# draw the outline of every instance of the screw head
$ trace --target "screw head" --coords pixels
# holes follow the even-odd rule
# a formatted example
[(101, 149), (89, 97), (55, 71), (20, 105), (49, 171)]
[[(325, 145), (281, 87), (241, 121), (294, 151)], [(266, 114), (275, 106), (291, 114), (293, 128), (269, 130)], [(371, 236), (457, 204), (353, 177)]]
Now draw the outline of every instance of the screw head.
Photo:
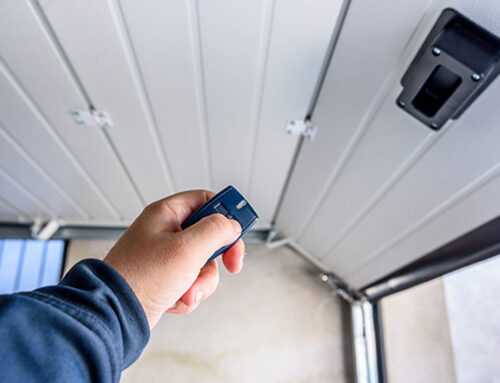
[(434, 56), (439, 56), (441, 53), (441, 49), (437, 47), (433, 47), (432, 52)]
[(471, 76), (471, 78), (473, 81), (477, 81), (476, 82), (480, 80), (482, 76), (481, 75), (477, 73), (473, 73)]
[(321, 274), (321, 279), (323, 282), (327, 282), (329, 280), (329, 276), (326, 274)]
[(403, 108), (407, 105), (406, 104), (404, 101), (400, 100), (396, 103), (402, 108)]
[(437, 123), (434, 122), (430, 124), (431, 128), (435, 129), (439, 128), (438, 127)]

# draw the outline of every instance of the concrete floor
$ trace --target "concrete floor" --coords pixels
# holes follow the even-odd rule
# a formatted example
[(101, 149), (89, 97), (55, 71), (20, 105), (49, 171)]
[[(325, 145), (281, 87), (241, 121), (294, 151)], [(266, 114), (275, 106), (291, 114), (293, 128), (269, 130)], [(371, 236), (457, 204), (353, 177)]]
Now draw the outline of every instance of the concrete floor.
[[(122, 382), (194, 382), (280, 382), (350, 382), (344, 358), (346, 346), (343, 340), (342, 302), (317, 278), (316, 273), (302, 260), (285, 248), (270, 251), (262, 245), (248, 245), (243, 272), (237, 277), (222, 271), (219, 290), (193, 313), (183, 316), (165, 315), (153, 332), (149, 343), (140, 359), (123, 374)], [(84, 257), (102, 257), (113, 244), (105, 241), (73, 241), (68, 254), (68, 267)]]

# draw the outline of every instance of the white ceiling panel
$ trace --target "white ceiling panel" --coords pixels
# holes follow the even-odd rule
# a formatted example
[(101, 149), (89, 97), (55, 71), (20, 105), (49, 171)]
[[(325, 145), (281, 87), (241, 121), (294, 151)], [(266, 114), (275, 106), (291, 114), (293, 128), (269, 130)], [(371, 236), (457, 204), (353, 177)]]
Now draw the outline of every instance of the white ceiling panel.
[(150, 202), (170, 194), (174, 191), (166, 155), (160, 141), (157, 122), (152, 114), (150, 102), (143, 83), (142, 75), (137, 65), (135, 53), (130, 43), (129, 34), (118, 7), (114, 1), (101, 1), (94, 0), (69, 2), (65, 1), (41, 1), (40, 3), (49, 22), (62, 45), (90, 97), (91, 101), (97, 109), (106, 111), (110, 114), (114, 124), (109, 133), (123, 161), (135, 182), (144, 202)]
[[(112, 213), (108, 206), (94, 191), (93, 184), (87, 181), (84, 176), (85, 174), (78, 162), (63, 143), (38, 108), (29, 98), (25, 91), (8, 70), (0, 64), (0, 120), (3, 128), (10, 136), (46, 173), (52, 175), (54, 182), (79, 209), (91, 217), (102, 218), (110, 217)], [(9, 163), (4, 165), (9, 168)]]
[[(19, 83), (23, 96), (32, 107), (40, 110), (45, 127), (48, 132), (47, 141), (55, 141), (68, 160), (62, 161), (59, 156), (55, 161), (59, 167), (65, 167), (72, 178), (80, 177), (82, 182), (89, 186), (82, 188), (82, 193), (100, 201), (94, 209), (87, 209), (92, 218), (105, 218), (112, 219), (133, 218), (141, 206), (140, 201), (102, 131), (92, 127), (87, 128), (76, 125), (70, 114), (70, 110), (87, 109), (87, 105), (66, 67), (36, 10), (24, 2), (12, 2), (9, 7), (2, 8), (1, 12), (0, 35), (15, 35), (16, 39), (6, 39), (2, 41), (0, 53), (5, 64)], [(39, 163), (43, 164), (43, 160), (52, 150), (40, 140), (24, 135), (17, 138), (24, 148), (31, 144), (31, 148), (38, 153)], [(71, 179), (66, 176), (56, 173), (49, 167), (47, 171), (65, 184)], [(18, 125), (23, 122), (14, 115), (11, 119), (14, 131), (19, 131)], [(77, 184), (64, 185), (71, 193)], [(81, 199), (79, 203), (86, 205), (90, 201)], [(32, 135), (33, 127), (27, 127)]]
[[(343, 1), (317, 0), (313, 1), (293, 0), (275, 0), (272, 23), (266, 37), (267, 51), (266, 68), (261, 79), (262, 95), (254, 118), (256, 130), (251, 161), (251, 169), (247, 182), (249, 188), (248, 197), (258, 208), (260, 215), (269, 222), (275, 211), (297, 141), (295, 136), (283, 136), (283, 129), (288, 119), (302, 119), (306, 114), (320, 71), (331, 36)], [(308, 26), (303, 28), (297, 26)]]
[[(0, 3), (0, 52), (4, 85), (0, 92), (5, 101), (1, 107), (6, 150), (4, 158), (17, 158), (13, 163), (1, 162), (0, 167), (10, 179), (0, 197), (30, 218), (57, 217), (71, 223), (122, 224), (129, 222), (145, 203), (188, 188), (209, 188), (215, 191), (231, 183), (245, 193), (260, 214), (262, 226), (271, 222), (293, 155), (298, 138), (284, 134), (286, 121), (305, 116), (340, 8), (342, 0), (270, 0), (248, 1), (209, 0), (169, 1), (150, 0), (138, 2), (113, 0), (71, 1), (29, 0)], [(73, 122), (69, 113), (73, 109), (85, 110), (91, 106), (109, 113), (114, 124), (112, 128), (80, 127)], [(20, 198), (12, 198), (18, 188), (23, 188)]]
[(23, 221), (28, 219), (28, 216), (21, 212), (8, 202), (0, 197), (0, 222), (3, 221), (9, 222), (16, 221)]
[[(244, 192), (256, 207), (265, 222), (269, 222), (276, 206), (297, 139), (283, 134), (283, 128), (288, 118), (304, 116), (321, 66), (341, 2), (322, 0), (308, 3), (302, 0), (291, 2), (269, 0), (261, 2), (198, 2), (150, 1), (146, 3), (122, 2), (121, 4), (160, 130), (166, 153), (176, 160), (171, 166), (174, 182), (178, 189), (213, 186), (216, 190), (231, 182)], [(296, 26), (301, 23), (310, 26), (306, 33)]]
[(255, 132), (255, 118), (258, 106), (263, 73), (265, 66), (263, 62), (266, 52), (263, 46), (271, 17), (272, 1), (259, 0), (241, 1), (213, 0), (197, 1), (201, 52), (206, 89), (207, 120), (210, 147), (213, 183), (215, 189), (219, 189), (231, 183), (246, 195), (246, 178), (251, 166), (251, 153)]
[[(443, 9), (450, 5), (500, 35), (500, 7), (490, 2), (444, 1), (388, 2), (384, 4), (351, 3), (313, 118), (319, 130), (314, 141), (304, 143), (277, 225), (326, 264), (339, 276), (355, 287), (361, 287), (389, 273), (500, 214), (499, 201), (494, 192), (500, 193), (496, 179), (500, 166), (498, 112), (500, 96), (500, 81), (496, 80), (457, 121), (450, 122), (438, 132), (432, 131), (396, 106), (395, 101), (401, 89), (400, 80), (424, 39)], [(491, 198), (479, 199), (487, 194)]]
[(198, 20), (195, 3), (191, 1), (167, 1), (149, 0), (138, 2), (128, 1), (120, 2), (144, 79), (160, 134), (163, 148), (169, 159), (173, 182), (177, 190), (211, 187), (211, 173), (203, 78), (199, 45)]
[[(22, 148), (9, 136), (0, 124), (0, 162), (3, 168), (1, 172), (2, 176), (2, 182), (10, 185), (1, 189), (1, 196), (15, 206), (22, 210), (27, 210), (32, 208), (32, 204), (20, 203), (21, 196), (30, 197), (31, 200), (36, 203), (36, 209), (31, 211), (38, 213), (34, 217), (38, 217), (38, 214), (43, 212), (42, 217), (49, 213), (51, 217), (66, 217), (72, 219), (89, 219), (89, 216), (71, 196), (67, 194), (55, 180)], [(8, 198), (9, 193), (17, 199)], [(16, 189), (21, 193), (16, 197)]]
[[(11, 176), (1, 169), (0, 170), (0, 198), (4, 204), (12, 210), (17, 211), (19, 216), (28, 221), (29, 221), (31, 217), (36, 217), (42, 219), (48, 219), (56, 215), (51, 210), (51, 209), (42, 202), (37, 197), (24, 187)], [(8, 217), (1, 215), (2, 220), (8, 221)]]
[[(392, 13), (388, 13), (386, 7), (373, 5), (369, 6), (362, 2), (351, 2), (343, 28), (332, 58), (313, 117), (313, 122), (320, 128), (313, 142), (307, 141), (301, 150), (300, 159), (296, 166), (280, 217), (280, 228), (293, 237), (300, 238), (320, 211), (320, 207), (330, 191), (334, 192), (338, 177), (361, 141), (384, 101), (391, 85), (398, 80), (394, 67), (413, 32), (416, 24), (429, 3), (424, 1), (389, 2)], [(427, 134), (426, 130), (418, 128), (416, 132), (410, 131), (416, 141)], [(328, 229), (323, 231), (324, 241), (335, 235)], [(382, 152), (375, 152), (376, 158), (384, 162)], [(393, 16), (398, 15), (398, 22), (388, 22)], [(346, 222), (343, 216), (339, 223)], [(371, 167), (374, 163), (370, 161), (367, 165)], [(409, 137), (409, 146), (413, 137)], [(341, 204), (348, 204), (344, 199)]]

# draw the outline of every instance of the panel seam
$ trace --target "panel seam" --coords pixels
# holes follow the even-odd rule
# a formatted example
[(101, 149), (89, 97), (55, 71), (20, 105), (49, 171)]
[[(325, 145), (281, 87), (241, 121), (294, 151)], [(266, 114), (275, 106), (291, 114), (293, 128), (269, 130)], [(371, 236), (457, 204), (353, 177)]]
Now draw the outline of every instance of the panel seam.
[(359, 124), (329, 176), (317, 199), (313, 205), (307, 218), (303, 220), (303, 223), (298, 233), (297, 237), (299, 241), (318, 210), (324, 202), (327, 197), (329, 191), (333, 188), (343, 172), (363, 138), (371, 126), (374, 119), (379, 112), (381, 106), (386, 100), (390, 92), (392, 81), (395, 76), (395, 70), (386, 79), (383, 86), (377, 93), (373, 102), (368, 109), (367, 113), (364, 115)]
[[(110, 212), (117, 218), (121, 219), (120, 215), (116, 209), (102, 192), (99, 187), (74, 156), (59, 135), (54, 129), (31, 96), (14, 74), (2, 58), (0, 58), (0, 70), (14, 89), (30, 110), (43, 128), (50, 136), (79, 173), (90, 187), (99, 197)], [(83, 212), (84, 210), (76, 201), (72, 200)]]
[(17, 216), (18, 220), (28, 220), (28, 214), (27, 214), (16, 206), (8, 201), (7, 199), (1, 196), (0, 197), (0, 204), (2, 205), (12, 212)]
[(363, 206), (349, 223), (341, 230), (339, 235), (333, 240), (327, 249), (322, 255), (321, 258), (325, 258), (327, 254), (335, 250), (338, 245), (367, 214), (374, 209), (383, 197), (394, 188), (399, 180), (404, 177), (407, 173), (428, 150), (448, 131), (448, 128), (443, 128), (439, 134), (431, 132), (428, 135), (423, 141), (403, 163), (375, 193), (373, 197)]
[(154, 114), (145, 82), (142, 73), (138, 58), (134, 48), (133, 43), (120, 2), (120, 0), (108, 0), (109, 9), (115, 22), (115, 27), (122, 45), (123, 51), (127, 59), (131, 74), (146, 122), (149, 131), (152, 136), (154, 146), (161, 160), (161, 167), (168, 185), (174, 192), (176, 188), (170, 166), (164, 148), (162, 137)]
[[(346, 19), (351, 2), (351, 0), (343, 0), (343, 3), (340, 9), (336, 24), (335, 24), (327, 51), (311, 99), (305, 118), (305, 120), (310, 120), (315, 108), (323, 85), (342, 30)], [(304, 136), (301, 135), (298, 140), (292, 157), (291, 163), (289, 168), (281, 191), (279, 197), (278, 202), (271, 220), (271, 225), (275, 225), (289, 187), (304, 141)]]
[(399, 235), (366, 258), (366, 260), (353, 271), (349, 272), (347, 279), (348, 279), (359, 270), (363, 268), (370, 263), (375, 258), (392, 248), (419, 229), (424, 225), (437, 218), (475, 192), (480, 188), (497, 178), (500, 174), (500, 163), (497, 164), (455, 193), (449, 198), (426, 214), (415, 223), (405, 230)]
[(255, 167), (255, 160), (258, 140), (261, 128), (263, 102), (270, 52), (270, 47), (273, 33), (274, 19), (276, 0), (269, 0), (266, 2), (267, 6), (263, 14), (260, 35), (258, 66), (256, 78), (257, 87), (254, 96), (255, 113), (253, 123), (252, 137), (250, 140), (252, 144), (250, 155), (250, 161), (248, 166), (245, 190), (249, 191), (254, 177)]
[[(29, 199), (33, 202), (42, 210), (49, 216), (57, 216), (51, 209), (35, 196), (30, 192), (16, 180), (7, 172), (4, 169), (0, 168), (0, 177), (4, 178), (17, 189)], [(0, 127), (0, 135), (2, 133)]]
[[(33, 13), (40, 23), (42, 30), (46, 33), (48, 42), (51, 46), (57, 57), (61, 62), (61, 66), (77, 90), (77, 92), (87, 106), (89, 110), (95, 109), (95, 106), (70, 60), (68, 55), (63, 47), (40, 5), (37, 0), (29, 0), (29, 4), (31, 7)], [(142, 205), (145, 205), (144, 199), (138, 187), (132, 177), (126, 165), (108, 133), (104, 128), (100, 128), (99, 130), (105, 142), (110, 148), (112, 153), (117, 160), (123, 171), (125, 176), (136, 194), (139, 201)]]
[(201, 36), (201, 30), (199, 6), (197, 0), (190, 0), (186, 2), (188, 18), (190, 28), (191, 48), (193, 56), (193, 71), (196, 78), (195, 84), (197, 103), (199, 114), (200, 133), (204, 143), (203, 148), (203, 154), (205, 158), (204, 165), (207, 176), (209, 187), (213, 187), (213, 166), (212, 161), (208, 111), (206, 88), (206, 82), (204, 69), (203, 50), (203, 44)]
[(90, 218), (90, 214), (83, 209), (77, 202), (73, 200), (59, 184), (46, 172), (44, 168), (39, 165), (6, 131), (0, 125), (0, 133), (14, 148), (35, 170), (38, 173), (49, 182), (66, 201), (84, 218)]

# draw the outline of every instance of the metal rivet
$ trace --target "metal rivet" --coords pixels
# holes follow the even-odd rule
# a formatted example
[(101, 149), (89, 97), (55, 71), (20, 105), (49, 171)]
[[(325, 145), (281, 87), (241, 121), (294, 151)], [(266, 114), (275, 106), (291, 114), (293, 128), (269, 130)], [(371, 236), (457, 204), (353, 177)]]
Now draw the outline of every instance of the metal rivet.
[(329, 280), (329, 276), (326, 274), (321, 274), (321, 279), (323, 282), (327, 282)]
[(435, 129), (439, 128), (438, 127), (437, 123), (434, 122), (430, 124), (431, 128)]
[(477, 73), (473, 73), (471, 76), (472, 80), (475, 81), (479, 81), (481, 79), (481, 75)]
[(440, 48), (436, 47), (435, 46), (432, 50), (433, 55), (438, 56), (442, 53), (441, 52)]
[(406, 104), (404, 101), (400, 100), (396, 103), (401, 107), (403, 108), (407, 105)]

